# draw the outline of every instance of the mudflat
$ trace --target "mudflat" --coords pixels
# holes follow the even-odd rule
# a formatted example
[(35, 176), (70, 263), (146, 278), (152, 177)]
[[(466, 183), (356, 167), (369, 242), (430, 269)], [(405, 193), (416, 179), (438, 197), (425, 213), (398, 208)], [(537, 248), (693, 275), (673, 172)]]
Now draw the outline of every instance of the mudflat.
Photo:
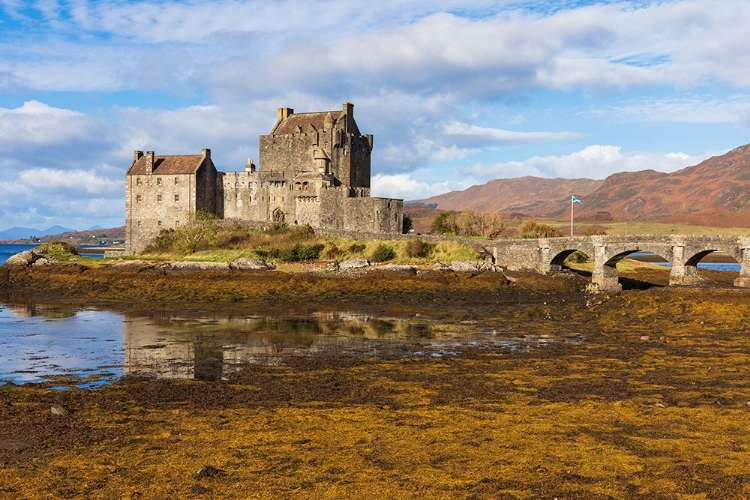
[(454, 356), (435, 358), (413, 355), (390, 359), (327, 356), (287, 358), (280, 366), (250, 365), (221, 382), (174, 381), (126, 378), (101, 390), (51, 391), (46, 385), (0, 386), (0, 495), (15, 498), (686, 498), (743, 498), (750, 495), (750, 299), (748, 290), (731, 288), (727, 274), (705, 273), (712, 280), (706, 287), (666, 288), (667, 271), (643, 270), (624, 276), (628, 289), (614, 296), (585, 294), (586, 277), (573, 273), (552, 277), (520, 273), (510, 283), (502, 274), (373, 272), (357, 276), (306, 272), (227, 273), (205, 272), (165, 273), (149, 270), (85, 269), (75, 265), (45, 268), (0, 269), (0, 299), (8, 301), (60, 301), (124, 310), (153, 309), (308, 311), (335, 308), (451, 322), (469, 322), (526, 337), (551, 339), (523, 349), (463, 348)]

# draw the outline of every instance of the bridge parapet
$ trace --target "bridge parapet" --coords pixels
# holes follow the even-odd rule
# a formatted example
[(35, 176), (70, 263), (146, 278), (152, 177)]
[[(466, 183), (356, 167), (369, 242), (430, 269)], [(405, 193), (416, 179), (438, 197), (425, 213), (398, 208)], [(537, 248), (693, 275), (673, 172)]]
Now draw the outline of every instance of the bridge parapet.
[(740, 274), (733, 284), (739, 287), (750, 287), (750, 236), (736, 237), (732, 236), (650, 235), (629, 235), (549, 238), (520, 240), (496, 240), (486, 246), (497, 262), (511, 270), (532, 270), (544, 274), (561, 270), (565, 259), (577, 250), (591, 257), (594, 263), (591, 290), (615, 292), (621, 290), (616, 265), (620, 260), (636, 252), (648, 252), (662, 257), (671, 264), (670, 285), (688, 285), (700, 282), (697, 265), (704, 257), (714, 252), (722, 252), (734, 258), (740, 265)]

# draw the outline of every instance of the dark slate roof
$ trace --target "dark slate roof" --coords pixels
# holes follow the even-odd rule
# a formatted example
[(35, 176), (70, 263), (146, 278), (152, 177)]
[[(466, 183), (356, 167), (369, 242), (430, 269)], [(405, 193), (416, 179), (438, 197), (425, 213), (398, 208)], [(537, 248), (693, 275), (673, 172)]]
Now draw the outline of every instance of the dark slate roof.
[(303, 133), (308, 131), (308, 125), (312, 125), (318, 131), (323, 130), (326, 117), (330, 115), (333, 125), (344, 115), (344, 111), (326, 111), (322, 112), (317, 112), (293, 114), (280, 121), (272, 132), (272, 135), (286, 135), (295, 133), (299, 126)]
[[(155, 175), (168, 175), (191, 174), (195, 173), (203, 163), (204, 157), (201, 153), (196, 155), (184, 155), (154, 156), (155, 167), (153, 173)], [(144, 155), (132, 165), (128, 171), (128, 175), (146, 175), (152, 173), (148, 165), (148, 157)]]

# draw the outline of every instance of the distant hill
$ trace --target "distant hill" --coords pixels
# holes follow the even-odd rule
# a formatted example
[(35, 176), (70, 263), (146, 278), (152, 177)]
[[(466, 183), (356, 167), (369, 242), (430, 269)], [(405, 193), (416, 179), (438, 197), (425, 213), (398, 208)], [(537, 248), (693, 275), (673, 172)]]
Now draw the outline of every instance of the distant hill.
[(629, 219), (658, 220), (668, 222), (684, 222), (725, 227), (750, 227), (750, 144), (735, 149), (721, 156), (713, 157), (697, 165), (667, 174), (650, 171), (613, 175), (606, 179), (604, 184), (590, 197), (581, 215), (588, 216), (598, 210), (607, 210), (614, 218)]
[(70, 229), (57, 225), (44, 230), (41, 230), (32, 228), (14, 227), (0, 232), (0, 240), (11, 240), (28, 239), (32, 237), (40, 238), (48, 235), (59, 234), (65, 232), (75, 231), (74, 229)]
[[(106, 229), (102, 228), (94, 230), (83, 231), (79, 231), (67, 229), (60, 226), (54, 226), (45, 231), (39, 231), (34, 229), (24, 228), (13, 228), (10, 230), (0, 232), (0, 242), (4, 241), (16, 243), (33, 243), (59, 240), (68, 242), (75, 245), (87, 245), (119, 244), (125, 240), (125, 226)], [(15, 238), (2, 236), (6, 233), (21, 235)], [(49, 233), (44, 236), (43, 233)], [(30, 236), (34, 236), (33, 240)]]
[(460, 210), (470, 208), (481, 211), (498, 211), (533, 216), (566, 219), (570, 216), (570, 195), (574, 194), (583, 200), (583, 205), (576, 205), (576, 218), (580, 220), (639, 220), (661, 222), (680, 222), (719, 227), (750, 227), (750, 145), (745, 145), (720, 156), (710, 158), (696, 165), (671, 173), (664, 173), (651, 170), (613, 174), (603, 181), (550, 179), (530, 177), (491, 181), (481, 186), (473, 186), (464, 191), (448, 193), (420, 201), (437, 204), (439, 209)]
[(558, 203), (563, 210), (565, 204), (560, 201), (567, 199), (574, 194), (580, 197), (595, 191), (605, 181), (589, 179), (548, 179), (530, 176), (525, 177), (493, 180), (483, 185), (474, 186), (462, 191), (455, 191), (425, 199), (414, 201), (426, 204), (436, 204), (438, 209), (445, 210), (461, 210), (469, 208), (483, 212), (511, 212), (534, 213), (537, 206), (544, 206), (548, 203)]

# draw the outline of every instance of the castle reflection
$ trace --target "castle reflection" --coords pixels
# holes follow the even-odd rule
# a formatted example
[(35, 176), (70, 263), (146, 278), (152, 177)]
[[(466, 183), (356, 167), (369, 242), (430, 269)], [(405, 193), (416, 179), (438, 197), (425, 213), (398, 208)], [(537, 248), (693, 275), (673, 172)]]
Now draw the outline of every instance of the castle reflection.
[(395, 319), (373, 318), (365, 315), (342, 312), (324, 312), (305, 319), (268, 317), (212, 317), (208, 318), (166, 317), (154, 318), (126, 317), (124, 329), (125, 341), (125, 374), (147, 376), (204, 380), (219, 380), (248, 364), (280, 364), (285, 356), (347, 355), (388, 357), (399, 356), (411, 351), (405, 344), (446, 341), (466, 334), (466, 328), (459, 325), (438, 325)]

